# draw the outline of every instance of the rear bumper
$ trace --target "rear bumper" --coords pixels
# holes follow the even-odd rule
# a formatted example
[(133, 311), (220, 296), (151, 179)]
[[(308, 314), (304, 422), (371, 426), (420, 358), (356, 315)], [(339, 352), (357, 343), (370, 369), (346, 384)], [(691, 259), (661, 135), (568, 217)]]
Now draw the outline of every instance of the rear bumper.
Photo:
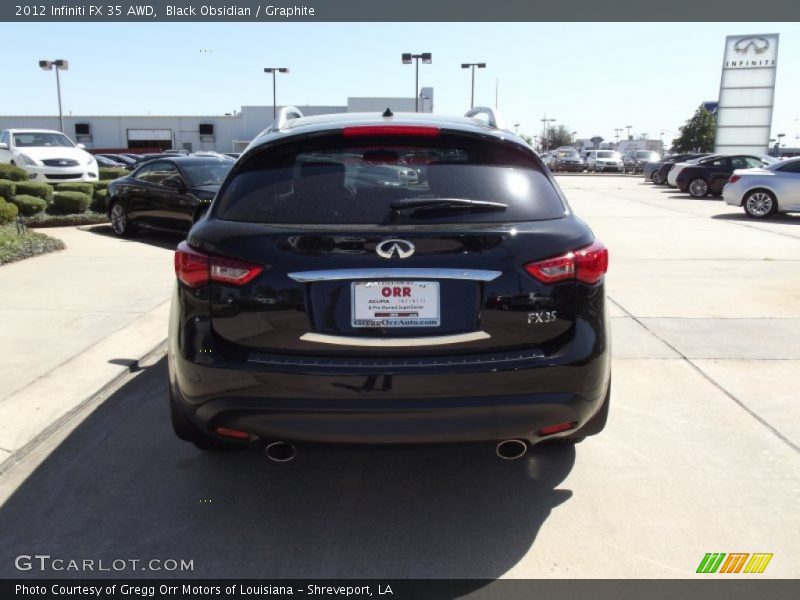
[[(571, 393), (542, 393), (519, 396), (493, 396), (462, 398), (422, 398), (411, 400), (395, 400), (380, 398), (365, 398), (331, 401), (316, 399), (293, 399), (262, 397), (224, 397), (209, 401), (197, 408), (192, 416), (196, 423), (211, 434), (218, 427), (246, 431), (264, 440), (278, 440), (313, 443), (371, 444), (415, 444), (490, 441), (509, 439), (524, 439), (533, 445), (544, 438), (538, 432), (543, 427), (566, 422), (575, 423), (575, 428), (561, 435), (573, 434), (601, 407), (604, 396), (590, 400)], [(181, 403), (187, 410), (192, 410), (185, 400)]]
[[(194, 350), (181, 344), (205, 337), (192, 327), (198, 322), (189, 318), (184, 325), (174, 303), (168, 357), (171, 389), (177, 404), (197, 426), (211, 435), (218, 426), (244, 431), (264, 440), (359, 444), (396, 444), (494, 441), (512, 438), (524, 439), (533, 444), (543, 439), (539, 432), (542, 427), (568, 422), (576, 424), (571, 430), (551, 437), (574, 434), (602, 408), (610, 380), (610, 345), (602, 302), (596, 320), (577, 319), (572, 339), (562, 351), (552, 356), (535, 355), (466, 367), (460, 366), (338, 366), (332, 359), (325, 366), (268, 364), (252, 360), (233, 360), (218, 353), (211, 344), (203, 343), (204, 351), (189, 355)], [(586, 430), (580, 435), (598, 433)]]

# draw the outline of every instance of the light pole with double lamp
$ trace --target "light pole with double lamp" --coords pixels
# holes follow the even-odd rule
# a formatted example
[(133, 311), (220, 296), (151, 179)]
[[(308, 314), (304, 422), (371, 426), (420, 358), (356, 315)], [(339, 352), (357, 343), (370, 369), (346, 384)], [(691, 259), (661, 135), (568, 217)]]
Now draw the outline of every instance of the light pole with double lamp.
[(275, 119), (277, 115), (276, 104), (276, 75), (278, 72), (283, 73), (289, 73), (289, 69), (282, 67), (269, 67), (264, 69), (264, 73), (272, 73), (273, 83), (273, 119)]
[(69, 66), (69, 62), (63, 59), (51, 60), (40, 60), (38, 64), (44, 70), (49, 71), (54, 69), (56, 73), (57, 89), (59, 112), (60, 129), (63, 134), (64, 132), (64, 128), (62, 107), (60, 87), (60, 83), (59, 70), (68, 70)]
[(475, 75), (475, 69), (476, 67), (480, 69), (486, 68), (486, 63), (462, 63), (460, 68), (464, 69), (471, 68), (471, 95), (470, 108), (474, 108), (474, 97)]
[(554, 118), (547, 118), (545, 114), (545, 117), (541, 120), (543, 123), (542, 142), (545, 153), (549, 148), (549, 142), (551, 126), (550, 127), (549, 123), (553, 123), (557, 120)]
[(419, 61), (422, 60), (423, 64), (432, 64), (432, 53), (426, 53), (415, 54), (409, 53), (402, 53), (402, 64), (410, 64), (414, 61), (416, 66), (415, 83), (415, 90), (414, 94), (415, 102), (415, 112), (419, 112), (419, 85), (418, 81), (419, 77)]

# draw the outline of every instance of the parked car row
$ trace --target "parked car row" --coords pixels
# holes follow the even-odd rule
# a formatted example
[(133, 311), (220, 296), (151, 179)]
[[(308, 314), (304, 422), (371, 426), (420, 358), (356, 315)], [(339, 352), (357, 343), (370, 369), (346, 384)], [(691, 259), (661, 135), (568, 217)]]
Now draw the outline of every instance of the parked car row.
[(703, 153), (674, 155), (661, 161), (652, 161), (646, 164), (643, 170), (644, 178), (658, 185), (666, 185), (677, 188), (695, 198), (703, 198), (710, 195), (720, 197), (729, 205), (742, 207), (746, 215), (755, 219), (763, 219), (780, 212), (800, 212), (800, 158), (781, 160), (765, 155), (749, 155), (743, 154), (729, 155)]
[(634, 151), (623, 156), (618, 151), (603, 149), (584, 150), (582, 154), (572, 147), (561, 147), (553, 151), (542, 154), (541, 158), (552, 172), (566, 171), (573, 172), (598, 172), (637, 173), (643, 171), (645, 164), (659, 159), (658, 153), (650, 151)]
[(198, 151), (190, 154), (188, 151), (175, 150), (165, 150), (164, 152), (139, 154), (129, 153), (104, 153), (96, 154), (95, 157), (100, 165), (104, 167), (109, 167), (126, 168), (130, 170), (149, 160), (178, 156), (190, 156), (217, 157), (234, 159), (238, 158), (239, 153), (218, 153), (214, 151)]

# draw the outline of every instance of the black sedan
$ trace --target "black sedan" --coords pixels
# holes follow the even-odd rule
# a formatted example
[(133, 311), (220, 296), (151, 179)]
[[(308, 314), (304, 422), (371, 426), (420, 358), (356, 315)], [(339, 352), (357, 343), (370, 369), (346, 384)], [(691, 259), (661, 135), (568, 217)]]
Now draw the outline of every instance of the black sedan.
[(734, 170), (763, 167), (768, 163), (760, 157), (751, 155), (743, 155), (721, 156), (717, 155), (704, 159), (695, 164), (689, 165), (681, 170), (676, 179), (677, 187), (683, 192), (688, 192), (692, 197), (701, 198), (709, 194), (716, 195), (721, 195), (723, 188), (732, 174)]
[(643, 172), (645, 179), (650, 179), (655, 185), (666, 185), (668, 173), (675, 164), (678, 163), (710, 155), (709, 153), (685, 153), (670, 156), (661, 161), (647, 163), (644, 168)]
[(227, 159), (201, 157), (167, 156), (161, 159), (146, 162), (129, 175), (115, 180), (108, 185), (108, 212), (114, 232), (120, 236), (130, 236), (141, 226), (172, 230), (187, 231), (207, 210), (220, 185), (230, 170), (234, 162)]
[[(587, 225), (570, 210), (560, 187), (527, 142), (499, 128), (492, 109), (474, 109), (463, 119), (427, 114), (352, 114), (303, 117), (288, 107), (233, 165), (207, 216), (197, 223), (175, 253), (176, 286), (170, 319), (168, 363), (172, 425), (178, 437), (206, 450), (250, 445), (262, 448), (275, 462), (293, 459), (296, 445), (316, 443), (369, 444), (490, 443), (502, 459), (519, 458), (535, 444), (571, 444), (603, 430), (609, 407), (610, 357), (604, 285), (609, 253)], [(426, 171), (424, 181), (396, 176), (403, 156), (418, 155), (416, 166)]]

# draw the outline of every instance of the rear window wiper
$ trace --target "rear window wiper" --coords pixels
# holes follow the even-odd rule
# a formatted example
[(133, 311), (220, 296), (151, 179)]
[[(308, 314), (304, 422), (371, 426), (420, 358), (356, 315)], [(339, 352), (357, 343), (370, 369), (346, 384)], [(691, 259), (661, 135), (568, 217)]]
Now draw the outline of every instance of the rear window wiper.
[(442, 210), (505, 210), (509, 207), (505, 203), (489, 201), (454, 198), (406, 198), (404, 199), (394, 200), (389, 205), (396, 215), (401, 211), (410, 209), (415, 211), (424, 210), (429, 210), (433, 211)]

